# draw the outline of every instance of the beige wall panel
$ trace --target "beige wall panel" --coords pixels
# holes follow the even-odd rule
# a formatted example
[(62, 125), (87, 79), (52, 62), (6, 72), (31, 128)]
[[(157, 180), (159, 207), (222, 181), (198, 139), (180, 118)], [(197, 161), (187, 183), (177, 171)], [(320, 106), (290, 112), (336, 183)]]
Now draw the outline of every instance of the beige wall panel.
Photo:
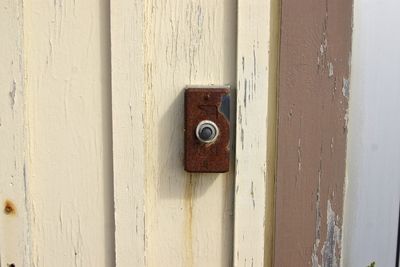
[(117, 266), (231, 266), (232, 254), (233, 212), (233, 172), (226, 174), (188, 174), (183, 169), (183, 90), (186, 85), (223, 84), (235, 84), (236, 54), (236, 1), (216, 1), (206, 0), (184, 1), (133, 1), (112, 1), (111, 12), (114, 156), (115, 171), (116, 237)]
[(0, 60), (1, 64), (0, 73), (0, 266), (30, 266), (30, 240), (27, 205), (28, 199), (27, 189), (28, 181), (26, 158), (26, 134), (25, 106), (26, 92), (24, 88), (24, 60), (23, 55), (24, 51), (23, 44), (24, 40), (23, 33), (23, 10), (22, 1), (8, 1), (0, 1)]
[(112, 165), (111, 132), (110, 44), (109, 37), (109, 12), (108, 1), (84, 0), (67, 1), (55, 0), (33, 0), (24, 2), (24, 18), (27, 103), (28, 107), (29, 145), (29, 179), (31, 198), (31, 225), (33, 266), (110, 266), (114, 264)]
[(248, 1), (244, 0), (238, 0), (238, 29), (237, 36), (238, 40), (237, 57), (237, 98), (236, 153), (235, 196), (234, 266), (271, 266), (272, 262), (273, 228), (273, 215), (276, 147), (276, 82), (277, 46), (278, 14), (277, 1), (263, 0)]

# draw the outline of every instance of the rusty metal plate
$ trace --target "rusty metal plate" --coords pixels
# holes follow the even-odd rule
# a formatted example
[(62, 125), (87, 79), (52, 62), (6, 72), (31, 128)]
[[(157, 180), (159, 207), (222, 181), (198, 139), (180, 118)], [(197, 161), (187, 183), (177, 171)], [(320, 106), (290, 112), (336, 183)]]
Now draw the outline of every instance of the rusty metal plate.
[(187, 88), (185, 91), (185, 131), (184, 135), (185, 141), (185, 147), (184, 160), (185, 170), (189, 172), (220, 173), (229, 171), (230, 137), (230, 123), (229, 119), (230, 111), (230, 91), (228, 87), (219, 87), (215, 88)]

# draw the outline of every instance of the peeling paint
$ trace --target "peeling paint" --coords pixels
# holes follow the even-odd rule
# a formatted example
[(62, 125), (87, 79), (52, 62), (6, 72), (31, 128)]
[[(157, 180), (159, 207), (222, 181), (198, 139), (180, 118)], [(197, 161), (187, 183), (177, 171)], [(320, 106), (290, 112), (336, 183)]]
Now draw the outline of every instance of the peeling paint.
[[(350, 54), (352, 1), (332, 2), (328, 0), (304, 2), (296, 1), (283, 2), (281, 10), (280, 47), (279, 67), (278, 100), (277, 163), (275, 201), (276, 212), (275, 229), (274, 266), (297, 266), (330, 267), (337, 266), (341, 257), (338, 241), (336, 239), (341, 222), (343, 203), (343, 188), (345, 173), (346, 143), (346, 133), (342, 130), (348, 100), (342, 96), (342, 77), (349, 77), (348, 58)], [(328, 202), (328, 198), (331, 202), (331, 208), (339, 217), (326, 217)], [(302, 20), (307, 13), (313, 14), (313, 20)]]
[(9, 93), (10, 100), (11, 104), (11, 108), (14, 109), (15, 102), (16, 92), (16, 82), (14, 79), (12, 83), (12, 88), (10, 92)]
[[(316, 211), (317, 215), (316, 220), (316, 239), (314, 244), (313, 251), (311, 258), (312, 263), (312, 267), (339, 267), (339, 260), (337, 257), (337, 253), (341, 247), (341, 231), (338, 225), (339, 220), (339, 216), (333, 211), (330, 199), (327, 202), (327, 223), (326, 221), (327, 228), (326, 237), (322, 247), (320, 253), (319, 253), (319, 246), (321, 241), (320, 237), (321, 229), (321, 222), (320, 197), (320, 188), (318, 188), (317, 195), (317, 206)], [(319, 254), (321, 254), (321, 265), (319, 262)]]
[(337, 248), (340, 248), (340, 242), (341, 238), (340, 237), (341, 233), (340, 229), (337, 225), (337, 218), (335, 213), (332, 208), (330, 199), (327, 203), (327, 232), (326, 241), (325, 241), (321, 251), (322, 257), (322, 263), (323, 263), (322, 267), (337, 267), (339, 263), (336, 254)]
[(349, 118), (348, 111), (347, 109), (346, 112), (344, 116), (344, 122), (343, 131), (347, 131), (348, 127)]
[(297, 151), (298, 161), (298, 171), (300, 174), (302, 166), (301, 159), (301, 138), (299, 138), (298, 141)]
[(275, 53), (269, 40), (268, 27), (265, 29), (267, 34), (260, 35), (255, 31), (248, 31), (249, 27), (254, 26), (254, 22), (264, 25), (269, 25), (270, 18), (263, 10), (268, 9), (269, 1), (244, 1), (238, 9), (237, 18), (238, 23), (235, 31), (237, 36), (237, 58), (242, 59), (237, 71), (237, 104), (239, 111), (236, 127), (237, 136), (236, 141), (236, 189), (240, 188), (236, 194), (235, 202), (234, 239), (234, 263), (226, 266), (258, 266), (269, 265), (272, 241), (270, 228), (272, 221), (272, 217), (266, 215), (269, 210), (266, 205), (269, 201), (270, 196), (267, 197), (266, 191), (271, 185), (269, 181), (271, 177), (265, 173), (264, 164), (268, 161), (266, 148), (270, 149), (273, 145), (269, 143), (269, 131), (270, 122), (276, 118), (271, 110), (276, 98), (271, 96), (274, 86), (268, 86), (270, 66), (269, 57)]
[(320, 197), (321, 177), (321, 171), (322, 173), (321, 166), (319, 170), (318, 186), (316, 196), (316, 212), (315, 216), (316, 218), (315, 241), (313, 246), (313, 250), (311, 258), (312, 263), (312, 267), (320, 267), (319, 263), (318, 255), (318, 251), (320, 242), (321, 234), (321, 218)]
[(344, 97), (349, 98), (349, 87), (350, 83), (348, 79), (344, 78), (343, 79), (342, 93)]
[(328, 64), (328, 77), (333, 77), (334, 73), (334, 70), (333, 65), (330, 61)]

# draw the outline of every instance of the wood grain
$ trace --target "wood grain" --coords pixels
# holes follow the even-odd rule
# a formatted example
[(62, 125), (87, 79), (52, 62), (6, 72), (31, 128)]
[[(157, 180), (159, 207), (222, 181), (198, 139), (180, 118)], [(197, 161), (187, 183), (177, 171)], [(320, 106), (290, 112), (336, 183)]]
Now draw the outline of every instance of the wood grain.
[[(274, 36), (271, 26), (271, 16), (276, 19), (276, 15), (270, 12), (277, 12), (276, 8), (271, 9), (271, 1), (252, 1), (238, 0), (238, 17), (237, 80), (237, 103), (236, 152), (235, 203), (234, 256), (234, 266), (271, 266), (271, 260), (273, 225), (273, 214), (274, 190), (275, 154), (276, 88), (274, 84), (276, 77), (270, 67), (276, 68), (275, 40), (270, 41), (270, 34)], [(272, 25), (277, 26), (274, 21)]]
[(183, 169), (183, 92), (186, 85), (235, 84), (235, 74), (236, 4), (232, 1), (195, 0), (191, 1), (136, 1), (124, 0), (111, 2), (113, 120), (116, 238), (117, 266), (231, 266), (233, 221), (233, 174), (188, 174)]
[(86, 0), (64, 1), (42, 0), (24, 1), (24, 23), (26, 75), (27, 109), (29, 136), (29, 181), (32, 246), (32, 266), (114, 266), (114, 237), (112, 175), (110, 72), (109, 13), (108, 1)]
[(144, 15), (144, 1), (123, 1), (111, 1), (111, 32), (112, 54), (112, 87), (113, 147), (114, 177), (114, 192), (115, 214), (116, 266), (145, 266), (145, 245), (146, 241), (145, 228), (145, 154), (144, 134), (145, 122), (143, 116), (145, 107), (144, 94), (145, 81), (144, 77), (145, 69), (143, 44), (144, 40), (142, 31)]
[(345, 177), (345, 165), (347, 122), (347, 97), (349, 74), (349, 62), (351, 42), (352, 1), (341, 0), (337, 1), (294, 1), (282, 0), (280, 60), (280, 73), (278, 95), (278, 152), (276, 198), (275, 266), (339, 266), (341, 255), (341, 241), (344, 181)]
[(1, 1), (0, 6), (0, 32), (1, 38), (0, 61), (2, 65), (0, 71), (0, 186), (0, 266), (30, 266), (31, 254), (28, 203), (28, 193), (27, 189), (29, 176), (27, 172), (27, 123), (25, 117), (25, 107), (26, 95), (24, 75), (25, 71), (24, 57), (23, 12), (22, 1)]

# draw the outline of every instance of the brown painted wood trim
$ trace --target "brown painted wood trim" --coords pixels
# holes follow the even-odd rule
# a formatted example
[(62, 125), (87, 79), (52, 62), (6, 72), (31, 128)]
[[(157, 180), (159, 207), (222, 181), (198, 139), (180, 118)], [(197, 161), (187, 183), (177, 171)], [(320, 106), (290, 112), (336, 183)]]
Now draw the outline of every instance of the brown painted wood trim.
[(325, 266), (340, 266), (340, 259), (343, 201), (344, 191), (349, 73), (349, 61), (351, 49), (352, 0), (328, 0), (324, 1), (306, 0), (301, 1), (281, 0), (281, 32), (278, 101), (278, 146), (276, 186), (276, 208), (274, 266), (278, 267)]

